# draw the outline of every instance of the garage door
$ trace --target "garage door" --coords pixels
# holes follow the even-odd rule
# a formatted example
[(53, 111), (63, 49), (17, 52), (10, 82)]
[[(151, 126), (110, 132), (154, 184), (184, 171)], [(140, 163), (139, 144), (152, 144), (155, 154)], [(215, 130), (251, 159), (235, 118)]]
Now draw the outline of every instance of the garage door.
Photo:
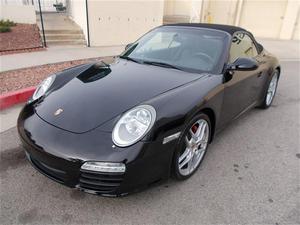
[(280, 0), (270, 1), (264, 0), (260, 1), (254, 0), (244, 0), (241, 13), (240, 23), (239, 25), (253, 32), (254, 35), (260, 37), (274, 38), (278, 38), (280, 33), (281, 27), (287, 4), (287, 0)]

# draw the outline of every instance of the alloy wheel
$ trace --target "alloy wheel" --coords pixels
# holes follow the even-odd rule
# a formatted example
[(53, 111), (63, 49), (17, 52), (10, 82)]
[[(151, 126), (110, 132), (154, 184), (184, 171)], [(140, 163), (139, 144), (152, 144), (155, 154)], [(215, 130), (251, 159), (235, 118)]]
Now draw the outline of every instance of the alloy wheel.
[(277, 85), (278, 79), (278, 73), (275, 73), (274, 76), (273, 76), (268, 88), (266, 99), (266, 105), (269, 106), (271, 104), (276, 92)]
[(198, 166), (202, 160), (205, 154), (208, 145), (209, 135), (210, 130), (209, 125), (207, 121), (203, 119), (199, 119), (201, 120), (196, 121), (191, 127), (184, 138), (185, 138), (185, 145), (184, 150), (180, 155), (178, 159), (178, 170), (181, 175), (186, 176), (187, 176), (193, 173)]

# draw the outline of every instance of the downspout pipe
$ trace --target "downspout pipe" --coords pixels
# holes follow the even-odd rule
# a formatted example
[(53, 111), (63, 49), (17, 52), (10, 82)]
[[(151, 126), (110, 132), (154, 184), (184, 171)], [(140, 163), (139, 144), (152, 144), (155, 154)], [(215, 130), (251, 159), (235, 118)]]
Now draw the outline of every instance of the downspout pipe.
[(87, 47), (90, 47), (90, 36), (89, 25), (89, 21), (88, 6), (88, 0), (85, 0), (86, 6), (86, 14), (87, 28)]

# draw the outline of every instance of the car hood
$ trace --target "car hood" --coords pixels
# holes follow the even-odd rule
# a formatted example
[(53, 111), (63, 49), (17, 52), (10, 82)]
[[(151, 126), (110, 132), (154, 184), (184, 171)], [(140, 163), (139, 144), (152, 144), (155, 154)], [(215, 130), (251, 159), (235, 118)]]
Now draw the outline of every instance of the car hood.
[[(82, 66), (76, 69), (72, 69), (72, 77), (57, 88), (52, 88), (46, 96), (35, 106), (35, 111), (40, 118), (56, 127), (75, 133), (83, 133), (95, 128), (140, 103), (177, 87), (193, 81), (204, 75), (185, 72), (174, 69), (165, 68), (149, 65), (140, 64), (122, 59), (117, 59), (107, 67), (100, 63)], [(64, 71), (58, 77), (64, 77)], [(65, 77), (70, 76), (66, 71)]]

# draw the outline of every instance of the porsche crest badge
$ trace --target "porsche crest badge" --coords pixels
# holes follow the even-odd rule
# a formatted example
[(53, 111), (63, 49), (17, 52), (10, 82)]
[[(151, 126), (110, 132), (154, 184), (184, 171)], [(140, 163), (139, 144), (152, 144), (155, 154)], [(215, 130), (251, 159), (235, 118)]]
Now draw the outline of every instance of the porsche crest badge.
[(56, 116), (60, 115), (63, 111), (64, 110), (60, 108), (58, 109), (54, 112), (54, 116)]

